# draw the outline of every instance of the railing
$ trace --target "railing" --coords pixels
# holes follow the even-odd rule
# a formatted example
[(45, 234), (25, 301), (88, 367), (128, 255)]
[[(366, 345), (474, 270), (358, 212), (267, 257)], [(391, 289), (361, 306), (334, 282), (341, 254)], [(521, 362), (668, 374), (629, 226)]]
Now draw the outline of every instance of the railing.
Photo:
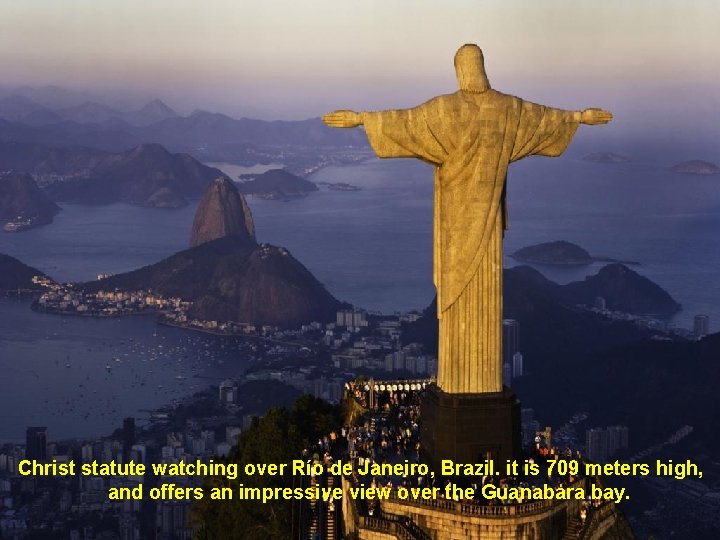
[(372, 379), (358, 383), (352, 382), (346, 383), (345, 395), (349, 397), (358, 405), (366, 411), (370, 410), (369, 404), (364, 403), (354, 395), (355, 385), (357, 385), (357, 389), (371, 395), (394, 391), (410, 391), (414, 392), (423, 390), (429, 385), (435, 382), (435, 377), (428, 378), (400, 380), (374, 380)]
[(360, 516), (359, 521), (360, 528), (373, 530), (382, 532), (386, 532), (390, 533), (392, 528), (392, 522), (381, 518)]
[[(360, 528), (369, 529), (394, 535), (402, 540), (432, 540), (431, 537), (409, 518), (390, 514), (385, 517), (373, 516), (360, 516), (358, 505), (355, 499), (350, 498), (350, 508), (356, 528)], [(343, 478), (343, 488), (348, 483), (357, 485), (352, 478)]]
[(413, 522), (409, 519), (397, 518), (396, 519), (368, 516), (359, 518), (359, 528), (372, 530), (385, 533), (392, 535), (401, 540), (431, 540), (431, 537)]
[(431, 540), (431, 537), (420, 527), (419, 527), (412, 519), (408, 518), (401, 522), (402, 528), (408, 530), (411, 538), (417, 540)]

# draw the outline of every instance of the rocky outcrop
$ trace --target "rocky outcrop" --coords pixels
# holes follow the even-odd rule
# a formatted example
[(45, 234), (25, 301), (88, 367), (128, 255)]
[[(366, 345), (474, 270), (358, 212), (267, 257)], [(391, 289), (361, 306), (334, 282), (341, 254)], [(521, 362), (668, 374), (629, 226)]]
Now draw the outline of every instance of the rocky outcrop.
[(226, 237), (236, 237), (247, 241), (251, 243), (255, 243), (255, 230), (251, 212), (244, 198), (239, 192), (232, 181), (224, 177), (220, 177), (208, 188), (199, 204), (192, 227), (190, 246), (194, 247), (213, 240)]

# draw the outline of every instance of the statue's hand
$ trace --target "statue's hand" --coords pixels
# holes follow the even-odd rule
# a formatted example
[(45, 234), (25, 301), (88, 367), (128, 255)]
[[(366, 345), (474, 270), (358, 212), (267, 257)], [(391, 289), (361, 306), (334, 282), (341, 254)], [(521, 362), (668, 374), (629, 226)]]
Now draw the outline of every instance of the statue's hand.
[(613, 115), (608, 111), (603, 110), (598, 108), (589, 108), (582, 111), (581, 116), (581, 122), (588, 125), (594, 125), (607, 124), (613, 119)]
[(323, 116), (322, 119), (328, 126), (336, 128), (351, 128), (356, 127), (362, 124), (362, 119), (360, 114), (351, 110), (338, 110)]

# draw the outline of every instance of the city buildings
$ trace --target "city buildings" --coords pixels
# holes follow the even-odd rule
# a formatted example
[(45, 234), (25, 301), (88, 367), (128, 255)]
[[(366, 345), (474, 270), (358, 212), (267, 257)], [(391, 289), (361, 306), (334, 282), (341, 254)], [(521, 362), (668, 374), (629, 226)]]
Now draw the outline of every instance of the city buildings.
[(25, 455), (26, 459), (42, 461), (47, 459), (47, 427), (28, 427), (26, 433), (26, 451)]
[(586, 431), (586, 455), (592, 462), (603, 463), (613, 457), (621, 450), (628, 448), (629, 444), (629, 429), (625, 426), (616, 425), (603, 428), (593, 428)]
[(709, 333), (709, 315), (699, 314), (694, 316), (693, 334), (696, 339), (700, 339)]

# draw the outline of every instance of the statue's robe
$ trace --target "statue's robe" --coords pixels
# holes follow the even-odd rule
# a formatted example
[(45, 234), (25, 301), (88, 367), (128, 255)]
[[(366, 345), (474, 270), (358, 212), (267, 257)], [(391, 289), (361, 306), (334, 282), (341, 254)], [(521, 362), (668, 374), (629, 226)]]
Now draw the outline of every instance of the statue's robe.
[(506, 174), (509, 163), (530, 155), (558, 156), (567, 148), (579, 124), (580, 113), (545, 107), (491, 90), (480, 93), (458, 92), (437, 97), (415, 108), (363, 113), (363, 123), (372, 148), (380, 158), (415, 157), (435, 165), (434, 208), (434, 280), (437, 290), (438, 316), (440, 320), (440, 341), (437, 385), (449, 393), (498, 392), (502, 390), (502, 235), (506, 219), (504, 193)]

